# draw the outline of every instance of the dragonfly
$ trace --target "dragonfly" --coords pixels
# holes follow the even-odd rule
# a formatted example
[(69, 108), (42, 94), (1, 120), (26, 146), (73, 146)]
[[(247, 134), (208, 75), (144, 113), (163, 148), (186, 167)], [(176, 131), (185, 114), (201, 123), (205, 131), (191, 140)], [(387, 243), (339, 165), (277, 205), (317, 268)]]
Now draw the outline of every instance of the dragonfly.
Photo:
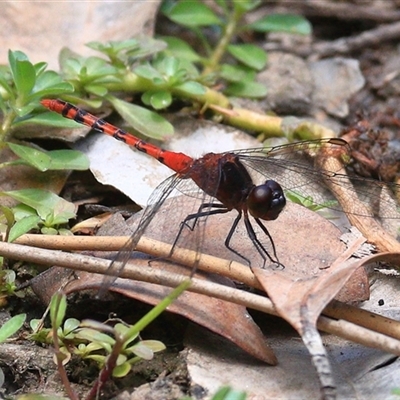
[[(334, 138), (305, 141), (266, 148), (256, 148), (218, 153), (208, 153), (199, 158), (193, 158), (183, 153), (169, 151), (139, 138), (69, 103), (56, 99), (44, 99), (40, 103), (48, 109), (93, 129), (111, 136), (154, 158), (176, 172), (155, 189), (143, 214), (138, 226), (127, 244), (121, 252), (124, 256), (118, 258), (121, 270), (154, 216), (173, 191), (177, 190), (183, 193), (187, 191), (187, 181), (194, 183), (204, 196), (208, 195), (211, 200), (203, 202), (196, 212), (185, 217), (182, 221), (172, 249), (175, 245), (185, 226), (193, 230), (198, 220), (213, 215), (236, 211), (237, 215), (226, 236), (224, 244), (229, 250), (251, 265), (249, 258), (231, 245), (232, 238), (239, 223), (243, 220), (246, 232), (257, 252), (261, 257), (264, 267), (267, 259), (278, 266), (285, 267), (280, 263), (273, 239), (263, 221), (276, 220), (286, 205), (285, 191), (290, 191), (305, 198), (310, 198), (310, 193), (315, 204), (323, 204), (320, 187), (326, 187), (325, 182), (330, 179), (335, 185), (346, 186), (347, 192), (357, 196), (347, 174), (343, 174), (339, 169), (328, 169), (315, 162), (305, 161), (300, 155), (316, 156), (323, 149), (329, 153), (341, 154), (342, 165), (349, 161), (351, 151), (348, 144), (344, 139)], [(358, 178), (363, 186), (381, 190), (383, 183), (363, 178)], [(273, 251), (268, 251), (257, 231), (259, 227), (271, 245)], [(382, 218), (399, 218), (397, 213), (383, 209)], [(347, 212), (357, 212), (354, 208), (346, 210), (346, 205), (336, 206), (330, 204), (329, 208)], [(360, 213), (371, 217), (375, 216), (372, 209), (362, 209)]]

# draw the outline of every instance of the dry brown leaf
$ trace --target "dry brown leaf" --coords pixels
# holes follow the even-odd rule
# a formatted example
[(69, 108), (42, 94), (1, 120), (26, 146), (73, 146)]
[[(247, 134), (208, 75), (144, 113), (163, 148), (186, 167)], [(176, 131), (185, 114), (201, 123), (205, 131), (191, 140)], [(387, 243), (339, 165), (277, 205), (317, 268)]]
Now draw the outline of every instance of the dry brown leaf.
[[(325, 270), (317, 277), (312, 273), (307, 277), (299, 277), (298, 273), (289, 269), (282, 271), (277, 271), (254, 269), (253, 272), (264, 287), (280, 316), (286, 320), (298, 331), (310, 353), (319, 378), (322, 395), (324, 399), (335, 399), (336, 388), (329, 361), (320, 336), (316, 327), (317, 320), (323, 310), (344, 285), (356, 268), (354, 262), (341, 261)], [(355, 247), (355, 252), (365, 239), (361, 238)]]
[[(274, 366), (278, 362), (260, 329), (254, 322), (245, 307), (225, 301), (207, 296), (186, 291), (167, 309), (170, 311), (179, 314), (207, 328), (231, 341), (256, 358)], [(172, 290), (168, 287), (139, 281), (118, 278), (111, 286), (110, 290), (152, 305), (157, 305)], [(63, 268), (54, 267), (41, 274), (32, 281), (32, 289), (45, 303), (49, 302), (52, 293), (59, 289), (60, 283), (65, 282), (71, 277), (71, 272)], [(66, 293), (84, 290), (92, 289), (98, 292), (104, 281), (103, 275), (89, 273), (80, 271), (73, 274), (76, 279), (72, 279), (64, 289)], [(207, 275), (206, 280), (233, 287), (233, 285), (229, 279), (213, 275)], [(142, 264), (143, 269), (148, 267), (148, 260), (138, 259), (135, 264)], [(169, 268), (162, 262), (153, 262), (152, 266), (158, 265), (164, 269)], [(179, 267), (168, 266), (179, 273)], [(201, 277), (197, 273), (196, 278)]]

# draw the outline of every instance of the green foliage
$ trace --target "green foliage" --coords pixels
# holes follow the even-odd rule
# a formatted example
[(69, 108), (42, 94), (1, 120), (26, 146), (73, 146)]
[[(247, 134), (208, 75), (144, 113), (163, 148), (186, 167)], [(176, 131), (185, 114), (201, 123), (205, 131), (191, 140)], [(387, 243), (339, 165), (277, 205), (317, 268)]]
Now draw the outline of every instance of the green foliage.
[(400, 388), (393, 388), (391, 392), (393, 395), (400, 396)]
[(63, 150), (43, 151), (30, 147), (8, 142), (7, 145), (20, 159), (11, 162), (0, 164), (0, 168), (13, 165), (28, 165), (42, 172), (49, 170), (86, 170), (90, 166), (87, 158), (82, 152), (71, 150)]
[[(172, 127), (161, 115), (139, 105), (133, 106), (115, 97), (114, 93), (140, 93), (143, 104), (159, 112), (168, 108), (177, 97), (198, 104), (214, 104), (225, 107), (229, 104), (228, 100), (209, 89), (212, 85), (223, 83), (226, 94), (236, 96), (259, 97), (265, 96), (266, 88), (256, 82), (256, 73), (266, 66), (267, 56), (263, 49), (252, 44), (238, 42), (238, 35), (245, 31), (269, 32), (274, 31), (283, 31), (301, 34), (310, 34), (309, 22), (299, 16), (281, 15), (265, 16), (251, 24), (243, 24), (244, 16), (260, 4), (259, 0), (215, 1), (221, 9), (218, 13), (199, 0), (190, 1), (165, 1), (161, 9), (167, 17), (195, 33), (203, 45), (200, 54), (179, 38), (167, 37), (158, 40), (150, 38), (140, 38), (108, 43), (91, 42), (87, 46), (99, 52), (99, 56), (83, 57), (68, 49), (63, 49), (60, 56), (61, 74), (46, 70), (46, 63), (32, 64), (24, 53), (9, 51), (9, 67), (0, 68), (0, 109), (3, 115), (3, 121), (0, 131), (0, 141), (15, 130), (34, 124), (72, 128), (77, 124), (54, 113), (41, 111), (39, 100), (44, 97), (62, 97), (71, 102), (98, 109), (105, 101), (110, 102), (133, 129), (145, 136), (163, 140), (173, 132)], [(219, 36), (215, 45), (206, 37), (204, 29), (211, 29)], [(46, 168), (57, 163), (46, 161)]]
[(5, 341), (14, 334), (22, 327), (24, 323), (26, 318), (26, 314), (18, 314), (13, 317), (3, 324), (0, 328), (0, 343)]
[[(219, 388), (217, 392), (215, 393), (211, 399), (212, 400), (246, 400), (247, 396), (246, 392), (242, 391), (239, 391), (235, 390), (228, 386), (222, 386), (224, 387)], [(185, 397), (180, 399), (181, 400), (192, 400), (192, 398), (190, 397)]]
[[(292, 15), (267, 15), (250, 24), (243, 24), (244, 16), (260, 4), (260, 0), (215, 1), (221, 9), (218, 13), (199, 0), (189, 2), (181, 0), (163, 2), (162, 11), (172, 21), (193, 31), (203, 45), (200, 54), (179, 38), (167, 37), (158, 40), (150, 38), (131, 39), (104, 43), (94, 42), (88, 43), (89, 47), (99, 52), (99, 56), (83, 57), (68, 49), (62, 50), (60, 57), (61, 74), (46, 70), (46, 62), (32, 64), (24, 53), (17, 51), (9, 51), (9, 66), (0, 68), (0, 109), (3, 115), (3, 122), (0, 129), (0, 141), (17, 129), (33, 124), (71, 128), (77, 126), (73, 121), (69, 121), (54, 113), (40, 111), (39, 100), (44, 97), (62, 97), (69, 101), (94, 108), (100, 107), (105, 100), (112, 103), (131, 127), (146, 136), (162, 140), (173, 132), (171, 125), (158, 114), (139, 106), (129, 107), (113, 96), (115, 92), (141, 93), (144, 105), (158, 111), (163, 110), (170, 106), (176, 97), (203, 104), (215, 102), (216, 96), (209, 93), (208, 87), (217, 83), (224, 83), (226, 94), (237, 96), (263, 97), (267, 89), (255, 81), (256, 73), (266, 67), (267, 55), (261, 47), (237, 41), (240, 33), (251, 31), (263, 32), (282, 31), (300, 34), (309, 34), (311, 30), (310, 24), (303, 17)], [(215, 45), (208, 40), (204, 30), (211, 28), (219, 36)], [(228, 54), (233, 62), (226, 63)]]
[(246, 26), (246, 30), (247, 29), (253, 30), (259, 32), (284, 32), (300, 34), (305, 35), (310, 35), (312, 32), (311, 24), (301, 16), (295, 15), (272, 14), (264, 17)]
[[(25, 54), (19, 51), (9, 51), (8, 56), (9, 65), (0, 68), (0, 111), (2, 118), (2, 122), (0, 126), (0, 148), (8, 147), (18, 158), (12, 161), (1, 163), (0, 168), (11, 167), (18, 165), (27, 165), (40, 171), (55, 170), (86, 170), (89, 165), (87, 157), (78, 151), (66, 150), (42, 151), (34, 147), (4, 141), (15, 131), (21, 129), (28, 129), (35, 125), (61, 126), (76, 127), (76, 122), (67, 121), (62, 117), (49, 112), (41, 113), (39, 102), (42, 97), (55, 96), (72, 93), (74, 89), (70, 83), (65, 82), (58, 73), (46, 69), (47, 65), (43, 62), (35, 64), (31, 63)], [(7, 240), (12, 241), (21, 235), (34, 228), (41, 228), (42, 232), (51, 233), (66, 233), (60, 226), (67, 223), (69, 219), (76, 215), (72, 205), (53, 194), (36, 189), (29, 190), (0, 193), (2, 196), (6, 195), (18, 200), (24, 205), (15, 208), (1, 207), (2, 216), (0, 223), (6, 232)]]
[(338, 202), (335, 200), (327, 201), (321, 204), (317, 203), (316, 204), (311, 196), (309, 196), (305, 197), (295, 191), (291, 190), (287, 190), (286, 192), (285, 190), (285, 195), (288, 199), (294, 203), (301, 205), (315, 212), (318, 211), (323, 210), (326, 208), (336, 207), (339, 208)]
[(222, 20), (207, 6), (203, 3), (197, 0), (188, 2), (186, 1), (180, 1), (175, 3), (173, 7), (168, 10), (164, 7), (164, 14), (168, 16), (172, 21), (178, 24), (189, 27), (202, 27), (219, 24), (222, 25)]
[(66, 229), (62, 228), (63, 225), (67, 224), (70, 219), (76, 216), (74, 204), (67, 201), (53, 193), (48, 191), (37, 189), (23, 189), (14, 191), (0, 192), (0, 196), (9, 196), (21, 203), (12, 209), (13, 216), (16, 222), (10, 227), (9, 232), (8, 241), (12, 242), (18, 237), (28, 232), (32, 229), (40, 229), (43, 234), (72, 234)]
[[(66, 296), (61, 293), (55, 293), (50, 302), (50, 314), (51, 328), (43, 328), (41, 320), (31, 320), (30, 325), (33, 331), (31, 339), (43, 343), (52, 343), (56, 342), (58, 350), (56, 356), (62, 359), (63, 364), (69, 361), (72, 354), (95, 361), (100, 368), (109, 368), (114, 377), (123, 377), (129, 373), (133, 365), (141, 360), (151, 360), (155, 353), (165, 349), (165, 344), (155, 340), (142, 340), (139, 335), (141, 331), (156, 318), (190, 285), (190, 281), (184, 281), (156, 306), (133, 326), (121, 322), (111, 325), (90, 320), (82, 321), (73, 318), (69, 318), (64, 321), (67, 307)], [(115, 364), (108, 365), (114, 357)]]
[[(277, 14), (265, 16), (251, 24), (243, 24), (244, 15), (262, 3), (258, 0), (239, 0), (235, 1), (221, 0), (216, 1), (221, 10), (220, 15), (200, 1), (165, 1), (161, 10), (170, 20), (191, 30), (203, 44), (203, 56), (198, 55), (193, 49), (184, 42), (176, 38), (163, 38), (168, 44), (171, 52), (192, 62), (201, 62), (205, 68), (201, 76), (209, 75), (211, 81), (222, 78), (228, 83), (225, 93), (231, 95), (245, 97), (264, 97), (267, 89), (255, 81), (255, 72), (262, 70), (267, 62), (267, 55), (263, 49), (255, 45), (243, 43), (236, 43), (238, 34), (251, 31), (264, 32), (280, 31), (306, 35), (311, 33), (311, 26), (307, 20), (298, 15), (283, 15)], [(215, 32), (221, 33), (215, 48), (208, 42), (202, 29), (213, 27)], [(227, 64), (223, 62), (228, 52), (236, 62), (236, 64)]]
[(135, 126), (135, 129), (145, 135), (157, 139), (164, 138), (173, 134), (173, 126), (158, 114), (147, 109), (113, 97), (109, 97), (108, 99), (114, 107), (120, 114), (131, 126)]
[(35, 64), (31, 63), (25, 54), (19, 51), (9, 51), (8, 57), (9, 63), (9, 67), (3, 67), (0, 71), (0, 110), (3, 116), (0, 128), (0, 142), (21, 124), (32, 116), (38, 110), (40, 98), (51, 96), (59, 96), (64, 94), (73, 92), (73, 86), (63, 80), (61, 76), (53, 71), (46, 70), (47, 65), (43, 62)]
[(245, 392), (235, 390), (228, 386), (224, 387), (221, 387), (217, 392), (212, 398), (212, 400), (245, 400), (247, 396)]
[[(140, 340), (138, 331), (131, 335), (129, 331), (133, 327), (118, 322), (113, 328), (112, 334), (118, 338), (123, 338), (123, 343), (120, 354), (118, 355), (117, 362), (112, 374), (115, 377), (122, 377), (127, 375), (133, 365), (141, 360), (149, 360), (153, 358), (155, 352), (161, 351), (165, 349), (165, 345), (159, 341), (153, 340)], [(91, 328), (91, 322), (86, 320), (85, 326), (80, 328), (75, 334), (75, 338), (83, 340), (88, 343), (80, 343), (74, 353), (86, 359), (93, 359), (101, 368), (105, 365), (108, 355), (116, 344), (117, 340), (107, 334), (100, 332), (98, 324), (94, 324), (95, 328)], [(107, 325), (102, 329), (109, 329)]]

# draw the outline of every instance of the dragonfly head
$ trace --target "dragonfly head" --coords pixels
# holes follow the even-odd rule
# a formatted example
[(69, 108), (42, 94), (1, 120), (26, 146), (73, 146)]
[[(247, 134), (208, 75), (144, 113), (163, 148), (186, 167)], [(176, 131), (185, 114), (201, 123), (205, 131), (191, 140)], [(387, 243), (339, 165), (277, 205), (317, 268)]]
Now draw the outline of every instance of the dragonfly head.
[(253, 187), (247, 198), (247, 204), (249, 212), (254, 218), (258, 218), (264, 220), (275, 220), (286, 205), (286, 199), (280, 185), (275, 180), (268, 180), (264, 183)]

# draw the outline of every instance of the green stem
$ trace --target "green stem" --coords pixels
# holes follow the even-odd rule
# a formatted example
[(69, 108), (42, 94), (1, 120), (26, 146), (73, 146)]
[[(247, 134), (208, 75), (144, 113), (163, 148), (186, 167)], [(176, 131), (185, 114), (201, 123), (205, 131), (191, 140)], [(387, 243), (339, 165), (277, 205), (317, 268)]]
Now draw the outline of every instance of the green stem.
[(5, 114), (2, 125), (1, 124), (0, 137), (0, 142), (2, 142), (4, 141), (6, 136), (9, 132), (16, 115), (14, 112), (10, 111), (9, 113)]
[(242, 17), (243, 13), (238, 10), (234, 7), (229, 17), (228, 22), (225, 28), (224, 33), (221, 38), (214, 51), (210, 58), (209, 63), (201, 75), (206, 75), (213, 72), (218, 66), (222, 58), (226, 51), (227, 46), (229, 45), (236, 31), (238, 23)]
[[(144, 79), (131, 72), (127, 72), (119, 82), (104, 84), (110, 92), (122, 92), (132, 93), (143, 92), (155, 89), (160, 89), (160, 86), (156, 86), (149, 80)], [(206, 88), (206, 93), (202, 95), (197, 95), (182, 91), (176, 88), (171, 88), (172, 94), (180, 97), (204, 104), (213, 104), (222, 107), (229, 107), (230, 103), (229, 99), (221, 93), (212, 89)]]
[(131, 337), (140, 332), (159, 316), (170, 304), (191, 285), (191, 281), (189, 279), (184, 281), (176, 288), (162, 300), (144, 316), (133, 326), (124, 334), (123, 342), (128, 341)]

